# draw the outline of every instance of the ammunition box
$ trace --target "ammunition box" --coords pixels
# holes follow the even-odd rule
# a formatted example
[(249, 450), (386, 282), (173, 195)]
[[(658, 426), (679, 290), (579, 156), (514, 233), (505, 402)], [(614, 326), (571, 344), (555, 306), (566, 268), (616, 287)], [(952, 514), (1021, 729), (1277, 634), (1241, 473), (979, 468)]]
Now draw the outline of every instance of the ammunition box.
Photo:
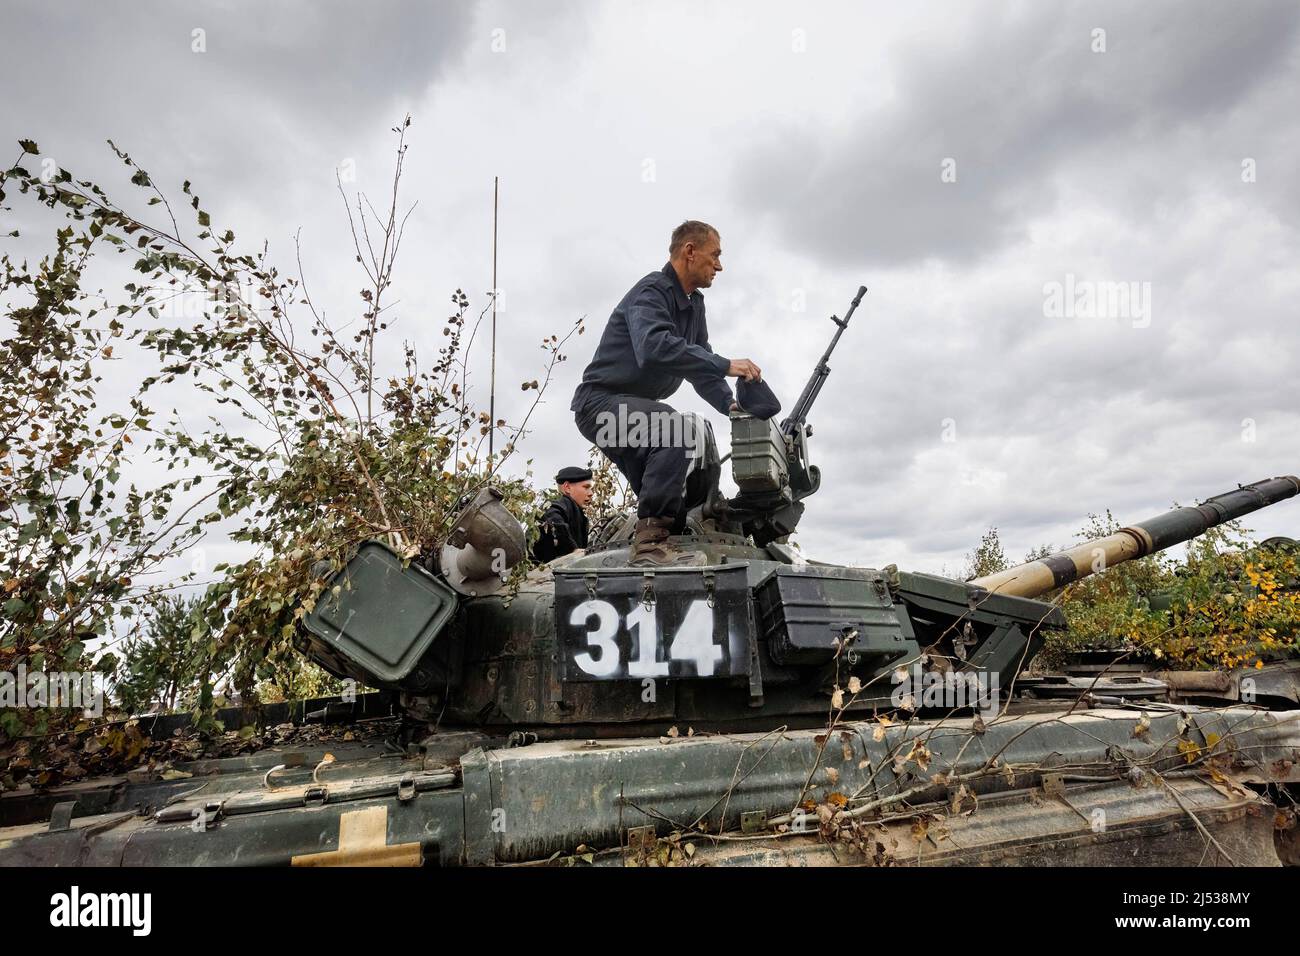
[(775, 420), (762, 420), (749, 415), (732, 414), (732, 459), (733, 477), (742, 493), (753, 494), (779, 492), (788, 480), (788, 467), (785, 441)]

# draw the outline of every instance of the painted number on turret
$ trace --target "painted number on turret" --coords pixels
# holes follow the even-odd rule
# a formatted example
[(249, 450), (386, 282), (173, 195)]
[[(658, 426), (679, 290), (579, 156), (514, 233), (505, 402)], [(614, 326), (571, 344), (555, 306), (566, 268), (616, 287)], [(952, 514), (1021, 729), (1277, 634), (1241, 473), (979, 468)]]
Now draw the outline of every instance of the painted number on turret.
[(653, 599), (648, 600), (641, 576), (612, 576), (592, 581), (566, 581), (557, 574), (555, 611), (557, 632), (563, 653), (563, 678), (573, 681), (638, 680), (649, 678), (717, 678), (749, 673), (749, 596), (742, 574), (727, 574), (722, 582), (711, 578), (706, 592), (699, 577), (660, 575), (655, 578)]
[(588, 625), (587, 643), (599, 652), (586, 651), (575, 655), (574, 661), (582, 671), (597, 679), (621, 676), (637, 678), (670, 676), (671, 661), (686, 662), (693, 666), (695, 676), (713, 677), (725, 655), (723, 649), (713, 642), (713, 614), (706, 600), (693, 601), (669, 646), (666, 659), (660, 659), (666, 638), (660, 631), (654, 606), (637, 605), (621, 623), (634, 639), (635, 657), (625, 662), (621, 660), (619, 646), (613, 639), (620, 629), (620, 614), (608, 601), (588, 600), (575, 607), (569, 621), (574, 626)]

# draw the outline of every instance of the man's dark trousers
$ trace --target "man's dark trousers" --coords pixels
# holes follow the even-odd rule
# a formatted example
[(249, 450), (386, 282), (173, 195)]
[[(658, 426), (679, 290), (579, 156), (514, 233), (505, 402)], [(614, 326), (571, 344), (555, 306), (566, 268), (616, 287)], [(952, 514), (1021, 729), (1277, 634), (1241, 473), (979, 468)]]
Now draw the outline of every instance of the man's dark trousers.
[[(638, 497), (638, 518), (670, 517), (680, 526), (683, 518), (683, 498), (688, 462), (688, 451), (684, 439), (687, 432), (680, 424), (680, 414), (665, 403), (628, 394), (616, 394), (589, 388), (587, 396), (574, 416), (580, 433), (599, 448), (616, 465)], [(620, 424), (639, 420), (645, 424), (640, 430), (645, 439), (630, 447), (624, 443), (629, 436), (621, 432)], [(671, 428), (652, 430), (648, 422), (666, 422), (665, 414), (677, 419)], [(649, 437), (658, 430), (657, 440), (652, 444)], [(602, 422), (614, 422), (602, 429)]]

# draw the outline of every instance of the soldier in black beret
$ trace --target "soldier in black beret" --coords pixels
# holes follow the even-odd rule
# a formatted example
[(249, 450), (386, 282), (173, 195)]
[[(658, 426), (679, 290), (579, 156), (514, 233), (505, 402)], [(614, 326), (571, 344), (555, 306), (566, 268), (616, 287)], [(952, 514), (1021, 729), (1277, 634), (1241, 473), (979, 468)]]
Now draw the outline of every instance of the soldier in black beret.
[(589, 527), (584, 510), (592, 495), (592, 472), (588, 469), (577, 467), (567, 467), (560, 470), (555, 477), (559, 493), (539, 519), (540, 535), (533, 549), (534, 560), (545, 563), (587, 546)]

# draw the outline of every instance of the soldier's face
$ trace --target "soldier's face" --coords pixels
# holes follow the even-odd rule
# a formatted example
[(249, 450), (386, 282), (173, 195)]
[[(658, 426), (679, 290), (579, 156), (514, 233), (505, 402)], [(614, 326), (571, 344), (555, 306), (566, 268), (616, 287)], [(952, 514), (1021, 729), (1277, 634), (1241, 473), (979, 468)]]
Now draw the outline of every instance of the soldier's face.
[(699, 246), (688, 252), (687, 259), (687, 269), (696, 288), (709, 288), (712, 284), (715, 274), (722, 271), (720, 237), (714, 234)]
[(561, 491), (581, 507), (585, 509), (591, 498), (593, 482), (589, 480), (579, 482), (566, 482), (561, 485)]

